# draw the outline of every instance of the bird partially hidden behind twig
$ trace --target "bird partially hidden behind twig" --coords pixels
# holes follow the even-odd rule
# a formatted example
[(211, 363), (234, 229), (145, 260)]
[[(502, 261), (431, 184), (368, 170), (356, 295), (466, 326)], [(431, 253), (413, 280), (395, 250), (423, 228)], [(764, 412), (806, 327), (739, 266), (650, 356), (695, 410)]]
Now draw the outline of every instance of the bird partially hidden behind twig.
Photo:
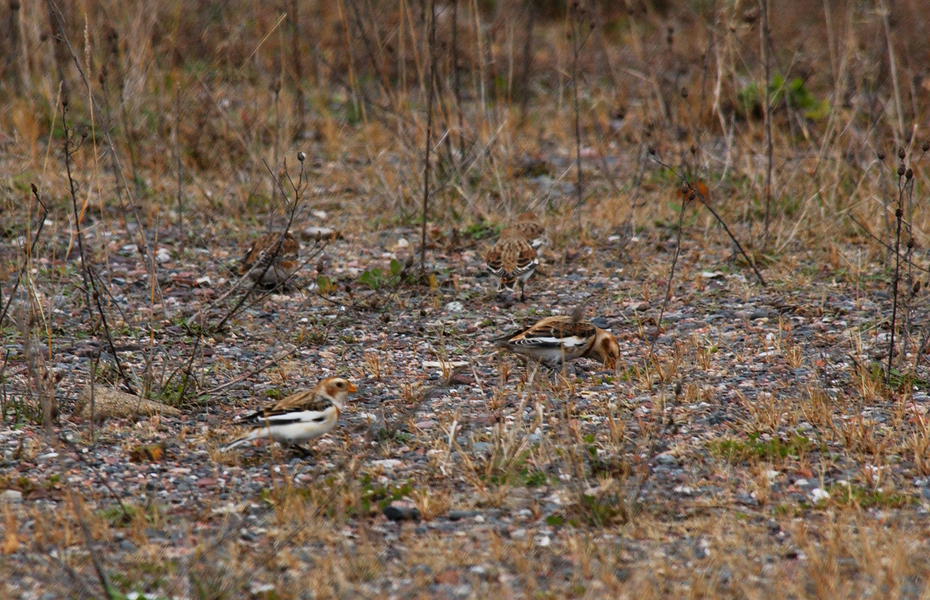
[(531, 326), (495, 340), (497, 346), (541, 362), (552, 369), (559, 369), (568, 361), (580, 358), (595, 358), (611, 369), (615, 368), (619, 359), (619, 345), (613, 334), (592, 324), (583, 318), (583, 308), (577, 307), (570, 316), (561, 315), (544, 318)]
[(262, 285), (277, 285), (285, 281), (297, 270), (300, 247), (298, 240), (289, 232), (283, 236), (279, 233), (271, 233), (263, 235), (252, 242), (243, 255), (238, 270), (240, 276), (247, 276), (253, 281), (259, 280)]
[(309, 453), (302, 445), (332, 430), (335, 426), (349, 394), (357, 392), (357, 387), (348, 380), (338, 377), (322, 379), (312, 390), (296, 393), (281, 400), (270, 407), (256, 411), (236, 420), (235, 424), (241, 424), (252, 428), (251, 432), (222, 447), (223, 452), (253, 440), (267, 438), (297, 450), (303, 457)]

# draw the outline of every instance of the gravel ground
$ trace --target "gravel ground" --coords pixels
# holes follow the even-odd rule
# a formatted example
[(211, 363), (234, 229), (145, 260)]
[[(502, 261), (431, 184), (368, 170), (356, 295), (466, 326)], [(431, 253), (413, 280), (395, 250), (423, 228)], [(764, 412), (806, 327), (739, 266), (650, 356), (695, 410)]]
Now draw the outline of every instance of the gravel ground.
[[(855, 530), (876, 527), (875, 545), (893, 547), (896, 535), (925, 552), (930, 471), (916, 441), (927, 435), (926, 360), (912, 388), (884, 396), (861, 369), (884, 357), (890, 301), (884, 282), (850, 282), (828, 269), (793, 259), (766, 271), (771, 286), (764, 288), (727, 259), (727, 247), (683, 248), (667, 309), (661, 303), (676, 238), (661, 228), (621, 249), (621, 236), (605, 232), (597, 246), (547, 248), (525, 304), (494, 296), (480, 256), (483, 241), (433, 230), (429, 258), (432, 286), (388, 283), (376, 291), (358, 282), (363, 270), (410, 257), (418, 231), (399, 228), (374, 234), (355, 233), (321, 245), (292, 284), (240, 312), (223, 330), (195, 338), (184, 321), (229, 288), (235, 248), (222, 242), (179, 245), (170, 236), (159, 239), (158, 278), (163, 301), (154, 303), (146, 270), (126, 230), (88, 241), (109, 250), (100, 270), (110, 289), (107, 310), (124, 369), (141, 377), (148, 362), (155, 388), (176, 393), (189, 360), (196, 380), (179, 416), (107, 421), (91, 430), (89, 422), (62, 419), (49, 443), (40, 425), (13, 417), (30, 388), (22, 341), (16, 328), (4, 329), (5, 417), (0, 430), (0, 497), (6, 536), (1, 561), (4, 597), (52, 598), (101, 594), (91, 555), (99, 558), (114, 590), (136, 597), (489, 597), (619, 597), (626, 593), (765, 595), (793, 580), (798, 596), (815, 595), (831, 528), (852, 519)], [(261, 443), (224, 454), (216, 448), (234, 435), (233, 417), (332, 375), (346, 376), (360, 387), (334, 431), (314, 444), (310, 460)], [(622, 349), (619, 370), (605, 371), (592, 361), (580, 360), (568, 381), (495, 351), (491, 339), (544, 316), (568, 312), (579, 303), (615, 333)], [(56, 329), (47, 366), (58, 377), (57, 396), (65, 417), (88, 379), (90, 361), (106, 338), (91, 335), (79, 295), (41, 289)], [(827, 569), (852, 582), (836, 595), (875, 588), (853, 551)], [(894, 588), (905, 597), (921, 593), (926, 559), (911, 558)], [(75, 257), (39, 263), (48, 272), (80, 269)], [(96, 381), (114, 381), (116, 363), (104, 352)], [(207, 323), (217, 323), (232, 301), (205, 311)], [(319, 291), (318, 273), (334, 285)], [(860, 549), (864, 534), (845, 541)], [(659, 314), (662, 328), (650, 353)]]

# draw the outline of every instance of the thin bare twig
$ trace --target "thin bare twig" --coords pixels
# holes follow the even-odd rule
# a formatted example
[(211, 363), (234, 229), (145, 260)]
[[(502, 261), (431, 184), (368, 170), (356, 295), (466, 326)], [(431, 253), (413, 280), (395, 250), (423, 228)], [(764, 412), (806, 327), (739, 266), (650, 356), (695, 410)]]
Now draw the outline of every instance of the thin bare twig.
[(436, 14), (435, 9), (435, 0), (430, 0), (430, 16), (428, 46), (429, 52), (429, 73), (426, 79), (427, 93), (427, 121), (424, 158), (424, 187), (422, 209), (421, 242), (420, 255), (420, 266), (421, 276), (425, 277), (425, 263), (427, 219), (429, 203), (429, 193), (431, 169), (430, 156), (433, 113), (434, 91), (434, 80), (436, 68), (435, 47)]
[(68, 103), (67, 96), (62, 101), (61, 110), (65, 135), (63, 146), (65, 162), (68, 180), (77, 241), (83, 277), (85, 299), (89, 317), (93, 324), (93, 313), (95, 304), (100, 316), (104, 331), (122, 381), (130, 392), (135, 393), (118, 357), (116, 348), (113, 342), (106, 316), (101, 304), (98, 291), (99, 281), (86, 259), (81, 224), (81, 215), (77, 206), (75, 183), (71, 170), (72, 132), (68, 125), (66, 116)]
[(175, 151), (177, 162), (177, 190), (178, 212), (177, 224), (179, 241), (183, 248), (184, 243), (183, 216), (183, 203), (182, 182), (183, 168), (181, 156), (180, 141), (180, 83), (176, 88), (176, 100), (175, 104), (176, 114), (175, 139)]
[(570, 30), (569, 34), (572, 42), (572, 82), (573, 94), (574, 128), (576, 151), (576, 208), (579, 212), (579, 224), (581, 217), (580, 209), (583, 201), (583, 189), (581, 156), (580, 105), (578, 85), (579, 80), (578, 64), (581, 51), (588, 40), (593, 29), (593, 22), (586, 31), (582, 31), (585, 9), (576, 1), (570, 10)]
[(99, 580), (107, 597), (111, 600), (118, 600), (110, 584), (96, 551), (93, 549), (93, 540), (86, 521), (83, 514), (83, 510), (77, 499), (77, 495), (72, 491), (71, 497), (74, 508), (79, 521), (86, 546)]
[(265, 363), (231, 380), (203, 392), (203, 395), (208, 396), (215, 394), (250, 377), (258, 374), (266, 370), (279, 361), (299, 351), (299, 346), (290, 350), (284, 351), (275, 355)]
[(687, 206), (691, 198), (686, 196), (685, 201), (680, 208), (676, 239), (676, 246), (671, 265), (667, 281), (665, 296), (655, 326), (655, 333), (650, 344), (650, 354), (654, 353), (655, 346), (661, 331), (661, 321), (670, 301), (673, 279), (678, 259), (680, 255), (683, 225), (683, 218)]
[(767, 286), (766, 282), (753, 261), (748, 255), (741, 244), (729, 228), (727, 224), (707, 201), (707, 199), (682, 175), (663, 162), (661, 160), (653, 149), (650, 149), (650, 153), (654, 161), (658, 164), (676, 173), (683, 184), (683, 188), (687, 187), (689, 195), (693, 193), (695, 198), (699, 200), (704, 207), (707, 208), (724, 229), (727, 234), (737, 247), (738, 250), (747, 261), (763, 287)]
[(773, 149), (771, 114), (771, 102), (770, 47), (770, 37), (768, 15), (768, 0), (759, 0), (759, 8), (762, 20), (760, 31), (763, 58), (764, 76), (764, 122), (766, 130), (765, 136), (766, 154), (767, 162), (765, 188), (764, 221), (763, 249), (767, 251), (769, 238), (770, 214), (770, 207), (772, 195)]
[(0, 327), (1, 329), (11, 303), (16, 294), (23, 275), (29, 264), (28, 258), (34, 254), (35, 248), (43, 229), (46, 218), (48, 214), (48, 209), (39, 197), (37, 186), (31, 183), (31, 189), (36, 200), (42, 208), (43, 212), (38, 222), (37, 230), (33, 239), (26, 257), (20, 269), (17, 279), (0, 316)]
[[(258, 274), (249, 290), (239, 298), (237, 302), (227, 313), (213, 329), (218, 330), (222, 328), (228, 320), (234, 316), (249, 296), (260, 284), (268, 270), (273, 268), (275, 260), (292, 225), (300, 202), (300, 190), (303, 184), (304, 170), (304, 156), (301, 152), (298, 156), (301, 164), (301, 169), (299, 179), (296, 185), (291, 181), (294, 192), (294, 200), (291, 206), (286, 225), (275, 244), (271, 249), (268, 258), (255, 264), (251, 270), (240, 279), (240, 281), (249, 279), (254, 271), (258, 271)], [(277, 186), (281, 191), (286, 201), (286, 193), (281, 183), (264, 159), (261, 160), (270, 173)], [(257, 270), (262, 267), (260, 271)]]

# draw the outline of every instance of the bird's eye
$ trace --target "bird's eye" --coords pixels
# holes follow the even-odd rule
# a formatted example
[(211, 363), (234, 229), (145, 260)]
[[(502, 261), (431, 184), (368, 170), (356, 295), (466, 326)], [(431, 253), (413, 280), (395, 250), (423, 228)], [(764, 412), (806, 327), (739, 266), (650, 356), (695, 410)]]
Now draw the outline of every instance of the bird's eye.
[(336, 383), (337, 387), (344, 387), (343, 381), (342, 383), (341, 381)]

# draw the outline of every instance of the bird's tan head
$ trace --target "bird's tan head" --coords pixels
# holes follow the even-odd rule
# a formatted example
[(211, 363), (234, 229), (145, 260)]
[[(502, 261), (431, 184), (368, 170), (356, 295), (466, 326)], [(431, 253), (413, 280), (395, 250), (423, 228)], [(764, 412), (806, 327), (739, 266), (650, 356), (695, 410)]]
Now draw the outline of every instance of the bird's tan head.
[(320, 382), (320, 389), (324, 394), (335, 401), (339, 405), (343, 404), (349, 394), (358, 392), (357, 388), (352, 382), (340, 377), (331, 377)]
[(620, 356), (619, 344), (614, 336), (610, 333), (604, 330), (598, 328), (597, 331), (595, 342), (592, 348), (591, 353), (601, 360), (607, 368), (615, 369)]

